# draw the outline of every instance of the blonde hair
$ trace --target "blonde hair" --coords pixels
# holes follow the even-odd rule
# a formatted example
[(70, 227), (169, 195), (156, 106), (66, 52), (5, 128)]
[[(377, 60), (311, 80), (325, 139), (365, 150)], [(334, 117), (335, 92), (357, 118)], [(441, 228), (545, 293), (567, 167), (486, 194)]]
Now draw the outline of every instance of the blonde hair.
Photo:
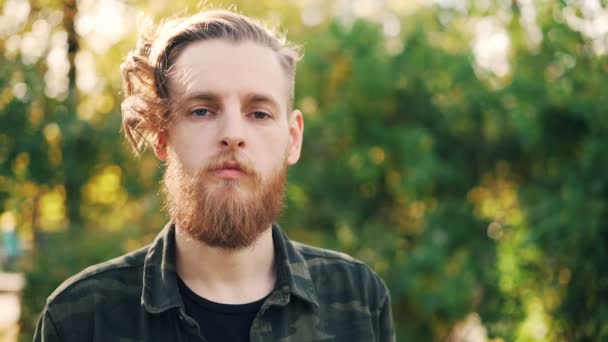
[(146, 144), (156, 140), (155, 134), (166, 129), (170, 122), (171, 116), (167, 81), (171, 67), (179, 55), (189, 44), (199, 41), (219, 39), (235, 42), (251, 41), (270, 48), (277, 53), (280, 63), (288, 78), (289, 90), (288, 109), (293, 104), (296, 63), (301, 57), (299, 48), (288, 42), (285, 36), (250, 18), (225, 10), (204, 10), (192, 16), (179, 18), (163, 22), (157, 26), (150, 22), (146, 22), (138, 40), (136, 48), (128, 54), (121, 67), (125, 97), (121, 104), (122, 114), (122, 127), (126, 138), (138, 155)]

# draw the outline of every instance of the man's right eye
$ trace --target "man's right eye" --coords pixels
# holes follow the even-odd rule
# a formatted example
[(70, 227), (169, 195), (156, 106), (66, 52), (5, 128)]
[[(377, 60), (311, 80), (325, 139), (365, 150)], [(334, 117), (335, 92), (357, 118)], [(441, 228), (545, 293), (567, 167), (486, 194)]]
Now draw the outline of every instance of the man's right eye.
[(208, 109), (204, 108), (196, 108), (198, 109), (193, 109), (191, 112), (191, 114), (197, 116), (202, 117), (206, 116), (210, 113)]

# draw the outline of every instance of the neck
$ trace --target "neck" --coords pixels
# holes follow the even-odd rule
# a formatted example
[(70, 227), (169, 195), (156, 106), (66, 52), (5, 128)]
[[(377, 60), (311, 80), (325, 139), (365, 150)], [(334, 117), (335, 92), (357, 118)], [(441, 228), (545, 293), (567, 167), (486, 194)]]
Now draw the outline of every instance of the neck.
[(272, 237), (272, 231), (270, 227), (260, 235), (252, 245), (242, 249), (234, 250), (212, 247), (192, 238), (176, 227), (176, 250), (177, 272), (187, 286), (193, 291), (202, 297), (215, 302), (229, 304), (239, 304), (251, 302), (262, 298), (271, 292), (276, 280), (276, 273), (274, 259), (274, 249)]

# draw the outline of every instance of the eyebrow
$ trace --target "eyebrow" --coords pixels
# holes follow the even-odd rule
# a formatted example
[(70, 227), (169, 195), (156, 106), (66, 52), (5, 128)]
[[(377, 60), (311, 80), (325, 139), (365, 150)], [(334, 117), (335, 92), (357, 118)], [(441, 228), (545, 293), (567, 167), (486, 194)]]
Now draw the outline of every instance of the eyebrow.
[(218, 94), (211, 92), (196, 92), (191, 94), (186, 94), (173, 99), (170, 102), (173, 109), (179, 111), (183, 111), (187, 110), (190, 103), (196, 101), (205, 101), (217, 106), (222, 103)]
[(218, 94), (211, 92), (197, 92), (190, 95), (186, 96), (181, 99), (182, 101), (187, 102), (194, 100), (201, 100), (213, 102), (221, 102), (220, 99), (221, 98)]
[(245, 96), (245, 100), (249, 102), (256, 103), (265, 103), (270, 105), (274, 107), (274, 108), (277, 112), (281, 109), (280, 108), (277, 101), (275, 100), (273, 96), (259, 93), (250, 93)]
[[(217, 105), (221, 104), (221, 97), (218, 93), (204, 91), (202, 92), (196, 92), (186, 96), (182, 97), (179, 102), (183, 104), (193, 101), (199, 100), (200, 101), (207, 101), (213, 103)], [(243, 98), (244, 102), (257, 103), (265, 103), (271, 105), (278, 112), (280, 108), (277, 101), (272, 95), (260, 93), (247, 93)]]

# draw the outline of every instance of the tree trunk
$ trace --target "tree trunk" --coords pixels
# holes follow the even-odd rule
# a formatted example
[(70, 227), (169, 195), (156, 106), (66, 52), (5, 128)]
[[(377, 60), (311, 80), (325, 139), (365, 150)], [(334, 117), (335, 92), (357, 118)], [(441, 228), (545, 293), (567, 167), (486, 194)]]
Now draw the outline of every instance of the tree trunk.
[(81, 171), (79, 166), (78, 143), (81, 132), (82, 125), (77, 116), (78, 93), (76, 83), (76, 73), (75, 58), (79, 48), (78, 36), (75, 30), (75, 17), (77, 13), (77, 0), (63, 0), (63, 26), (67, 33), (69, 70), (68, 75), (69, 82), (68, 95), (65, 103), (66, 107), (65, 127), (63, 137), (63, 174), (65, 181), (66, 201), (67, 217), (70, 223), (70, 227), (80, 227), (82, 223), (82, 217), (80, 208), (81, 204), (81, 190), (85, 176)]

